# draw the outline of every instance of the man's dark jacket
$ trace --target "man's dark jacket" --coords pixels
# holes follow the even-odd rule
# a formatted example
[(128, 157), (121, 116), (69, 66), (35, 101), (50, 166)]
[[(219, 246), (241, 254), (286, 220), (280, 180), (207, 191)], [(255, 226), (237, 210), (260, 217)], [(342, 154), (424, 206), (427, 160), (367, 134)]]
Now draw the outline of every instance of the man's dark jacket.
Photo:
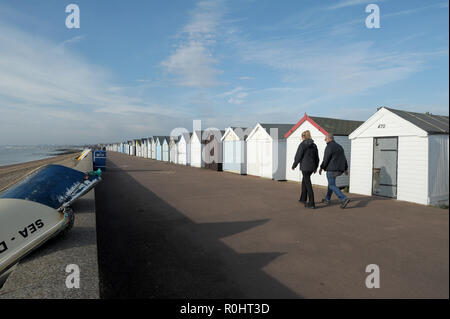
[(320, 168), (326, 171), (334, 171), (343, 172), (348, 169), (348, 164), (345, 155), (344, 150), (341, 145), (340, 145), (333, 140), (328, 143), (325, 149), (323, 161)]
[(300, 165), (300, 169), (303, 171), (314, 172), (318, 168), (319, 162), (318, 150), (316, 145), (312, 139), (308, 139), (301, 142), (297, 150), (292, 168), (295, 169), (299, 163)]

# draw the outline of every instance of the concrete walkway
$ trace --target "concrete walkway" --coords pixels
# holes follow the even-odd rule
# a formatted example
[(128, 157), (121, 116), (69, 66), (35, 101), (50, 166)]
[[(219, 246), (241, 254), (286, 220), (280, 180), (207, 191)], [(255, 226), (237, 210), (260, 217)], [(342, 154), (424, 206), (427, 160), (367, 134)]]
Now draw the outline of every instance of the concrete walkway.
[[(449, 298), (449, 222), (448, 211), (399, 201), (351, 194), (352, 201), (346, 210), (341, 210), (335, 198), (332, 206), (312, 210), (306, 209), (298, 201), (300, 187), (297, 183), (280, 182), (254, 177), (182, 166), (108, 152), (108, 171), (103, 176), (104, 180), (96, 189), (97, 227), (101, 297), (108, 298), (361, 298)], [(366, 289), (366, 267), (370, 264), (377, 264), (380, 269), (381, 289)], [(316, 189), (316, 200), (323, 198), (325, 189)]]
[[(99, 287), (95, 215), (95, 188), (72, 205), (75, 213), (75, 223), (71, 231), (63, 237), (59, 236), (51, 239), (22, 260), (8, 278), (5, 284), (0, 290), (0, 298), (8, 299), (35, 298), (41, 299), (46, 298), (69, 299), (94, 299), (99, 298)], [(69, 274), (65, 271), (68, 264), (77, 264), (80, 269), (80, 289), (68, 289), (65, 284), (66, 278)], [(76, 169), (84, 172), (92, 170), (92, 159), (91, 154), (76, 166)]]

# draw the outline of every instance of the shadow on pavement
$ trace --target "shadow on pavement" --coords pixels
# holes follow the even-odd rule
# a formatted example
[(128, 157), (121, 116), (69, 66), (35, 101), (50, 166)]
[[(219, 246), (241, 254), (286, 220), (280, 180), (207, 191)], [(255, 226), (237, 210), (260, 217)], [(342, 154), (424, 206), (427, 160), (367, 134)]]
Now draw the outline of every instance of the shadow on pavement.
[(97, 242), (99, 259), (100, 293), (101, 298), (301, 298), (301, 297), (264, 272), (263, 268), (284, 253), (279, 252), (238, 253), (223, 243), (222, 238), (254, 228), (266, 223), (269, 219), (247, 221), (199, 224), (194, 222), (124, 172), (123, 174), (117, 174), (118, 167), (109, 161), (107, 170), (103, 176), (103, 181), (96, 189)]
[(365, 197), (350, 197), (351, 201), (345, 209), (351, 209), (365, 207), (372, 201), (380, 201), (393, 200), (390, 198), (374, 196), (367, 196)]
[(152, 169), (129, 169), (123, 168), (125, 169), (117, 168), (109, 168), (109, 166), (107, 170), (109, 173), (113, 173), (122, 172), (120, 173), (129, 172), (168, 172), (168, 170)]
[[(392, 200), (391, 198), (374, 196), (356, 197), (352, 197), (355, 195), (353, 194), (346, 193), (345, 195), (349, 197), (351, 201), (350, 202), (344, 210), (359, 208), (365, 207), (372, 201), (379, 201)], [(332, 199), (329, 205), (319, 202), (321, 201), (316, 201), (316, 209), (320, 209), (334, 206), (338, 208), (340, 208), (341, 203), (340, 201), (336, 199)], [(315, 193), (319, 193), (320, 192), (315, 190), (317, 189), (314, 189)]]

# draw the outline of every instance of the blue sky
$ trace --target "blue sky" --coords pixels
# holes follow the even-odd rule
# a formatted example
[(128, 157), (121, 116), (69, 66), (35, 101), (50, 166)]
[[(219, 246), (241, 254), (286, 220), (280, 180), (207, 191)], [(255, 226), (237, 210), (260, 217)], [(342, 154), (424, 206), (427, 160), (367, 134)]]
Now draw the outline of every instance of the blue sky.
[[(381, 106), (448, 115), (449, 98), (448, 49), (449, 8), (448, 1), (352, 0), (328, 1), (245, 0), (179, 1), (85, 1), (48, 0), (44, 1), (4, 0), (0, 3), (0, 144), (55, 144), (109, 142), (154, 135), (168, 135), (174, 127), (192, 128), (192, 120), (199, 119), (204, 127), (252, 126), (257, 122), (295, 123), (305, 114), (350, 119), (365, 120)], [(381, 29), (369, 29), (365, 27), (366, 5), (375, 2), (381, 9)], [(80, 7), (80, 29), (67, 29), (65, 6), (74, 2)]]

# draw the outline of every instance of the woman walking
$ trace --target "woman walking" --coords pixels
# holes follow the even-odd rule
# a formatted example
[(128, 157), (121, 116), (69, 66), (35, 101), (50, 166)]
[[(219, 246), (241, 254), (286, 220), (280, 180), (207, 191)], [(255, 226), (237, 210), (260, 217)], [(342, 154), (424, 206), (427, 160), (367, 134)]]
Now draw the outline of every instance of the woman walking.
[[(294, 170), (300, 163), (300, 168), (303, 177), (302, 182), (302, 189), (301, 196), (299, 201), (305, 204), (305, 207), (314, 209), (315, 207), (314, 195), (311, 180), (311, 174), (316, 173), (319, 163), (319, 159), (317, 146), (312, 139), (309, 130), (307, 130), (302, 133), (302, 141), (299, 146), (297, 150), (292, 168)], [(309, 197), (309, 202), (306, 201)]]

